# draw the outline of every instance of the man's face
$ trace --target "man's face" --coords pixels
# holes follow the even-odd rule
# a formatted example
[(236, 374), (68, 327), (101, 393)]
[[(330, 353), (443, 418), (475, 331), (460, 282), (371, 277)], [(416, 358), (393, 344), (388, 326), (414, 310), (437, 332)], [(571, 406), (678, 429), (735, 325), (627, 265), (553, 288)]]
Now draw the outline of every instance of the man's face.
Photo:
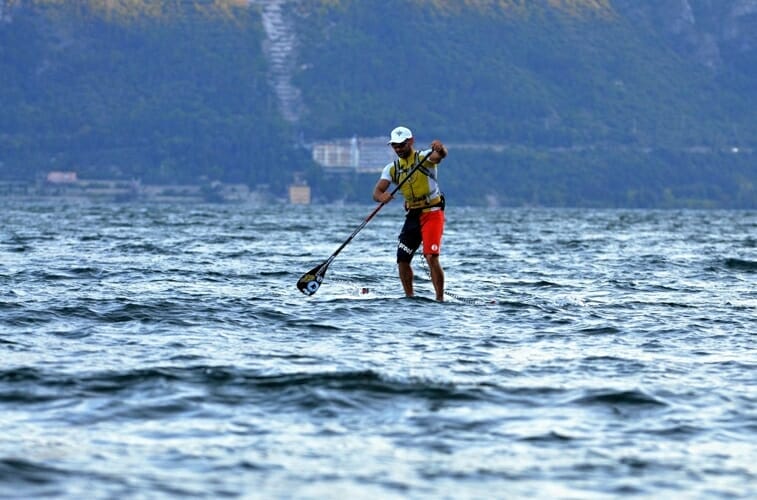
[(401, 158), (406, 159), (410, 154), (412, 150), (413, 138), (410, 138), (400, 143), (392, 143), (391, 145), (397, 155)]

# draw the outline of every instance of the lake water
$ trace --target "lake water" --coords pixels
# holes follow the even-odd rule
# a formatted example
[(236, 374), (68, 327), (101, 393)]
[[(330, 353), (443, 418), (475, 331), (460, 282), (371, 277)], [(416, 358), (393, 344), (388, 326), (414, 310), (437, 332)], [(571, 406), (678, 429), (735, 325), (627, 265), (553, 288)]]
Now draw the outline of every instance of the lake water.
[(757, 212), (449, 208), (442, 259), (451, 296), (445, 303), (436, 302), (425, 269), (416, 261), (417, 298), (403, 298), (393, 259), (402, 215), (398, 204), (385, 207), (335, 259), (319, 292), (308, 298), (294, 287), (298, 277), (330, 256), (374, 206), (324, 206), (140, 205), (4, 202), (0, 207), (0, 496), (6, 498), (613, 498), (755, 498), (757, 484)]

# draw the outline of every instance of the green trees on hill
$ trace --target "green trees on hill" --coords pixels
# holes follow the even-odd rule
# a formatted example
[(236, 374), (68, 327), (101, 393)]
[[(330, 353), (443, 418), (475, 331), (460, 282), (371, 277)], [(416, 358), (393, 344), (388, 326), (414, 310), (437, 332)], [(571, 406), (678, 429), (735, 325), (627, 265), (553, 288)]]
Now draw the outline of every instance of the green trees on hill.
[[(755, 208), (755, 173), (754, 157), (726, 152), (710, 154), (656, 150), (646, 152), (623, 150), (587, 150), (572, 152), (546, 152), (529, 149), (518, 149), (504, 154), (494, 154), (480, 151), (465, 154), (462, 159), (452, 152), (445, 163), (443, 182), (449, 198), (459, 205), (474, 204), (492, 204), (508, 206), (596, 207), (661, 208)], [(476, 190), (469, 190), (470, 185), (478, 186)], [(451, 169), (457, 170), (454, 176)]]
[(756, 75), (735, 55), (717, 72), (682, 56), (643, 14), (629, 18), (618, 7), (632, 9), (638, 3), (597, 0), (510, 2), (423, 0), (347, 1), (289, 2), (283, 8), (298, 38), (292, 80), (302, 94), (306, 112), (294, 124), (284, 120), (269, 80), (271, 68), (262, 51), (265, 37), (259, 5), (236, 0), (144, 2), (139, 0), (35, 1), (4, 8), (0, 33), (0, 178), (28, 178), (50, 170), (76, 170), (82, 178), (138, 178), (146, 183), (197, 182), (201, 178), (268, 186), (279, 195), (296, 174), (307, 178), (318, 200), (368, 201), (373, 176), (331, 177), (317, 168), (302, 145), (314, 140), (384, 135), (399, 122), (411, 126), (422, 141), (438, 137), (449, 143), (493, 143), (505, 146), (500, 152), (454, 149), (445, 163), (442, 183), (455, 204), (547, 205), (556, 206), (757, 207), (757, 167), (753, 150), (757, 145), (757, 121), (753, 117)]
[(498, 11), (491, 2), (467, 2), (468, 9), (455, 2), (408, 2), (386, 0), (383, 12), (401, 12), (399, 19), (388, 21), (367, 6), (370, 2), (354, 0), (316, 11), (305, 11), (298, 19), (298, 30), (304, 39), (300, 57), (308, 62), (296, 77), (309, 108), (302, 126), (305, 135), (312, 138), (346, 137), (356, 133), (380, 136), (397, 123), (410, 125), (424, 138), (440, 137), (450, 142), (496, 143), (510, 146), (502, 153), (453, 151), (445, 165), (444, 184), (449, 195), (466, 204), (498, 203), (507, 205), (708, 207), (719, 206), (750, 207), (757, 203), (755, 155), (723, 153), (735, 145), (757, 145), (757, 121), (748, 113), (754, 95), (736, 86), (753, 80), (724, 68), (719, 74), (682, 56), (651, 24), (637, 24), (603, 2), (558, 2), (560, 9), (551, 9), (548, 2), (510, 2)]
[[(307, 42), (302, 44), (301, 58), (308, 62), (297, 77), (311, 112), (302, 127), (313, 137), (350, 136), (359, 122), (371, 134), (382, 133), (392, 122), (418, 123), (418, 128), (459, 141), (487, 141), (545, 146), (570, 146), (602, 143), (637, 144), (647, 147), (680, 147), (723, 144), (738, 135), (757, 139), (757, 124), (750, 118), (726, 108), (742, 96), (726, 92), (718, 76), (679, 55), (654, 32), (640, 29), (619, 15), (565, 15), (564, 11), (533, 7), (531, 17), (493, 9), (464, 9), (449, 16), (420, 1), (414, 6), (400, 0), (386, 0), (385, 12), (402, 12), (403, 22), (388, 21), (368, 7), (370, 2), (356, 0), (331, 9), (309, 12), (300, 18), (298, 28)], [(586, 8), (598, 2), (571, 2)]]
[(66, 169), (79, 171), (81, 177), (113, 177), (139, 178), (146, 182), (195, 182), (202, 176), (255, 185), (263, 182), (282, 188), (289, 180), (273, 167), (281, 162), (302, 163), (305, 154), (290, 147), (291, 133), (278, 115), (278, 104), (266, 80), (267, 66), (260, 50), (263, 34), (258, 14), (253, 9), (239, 9), (233, 19), (190, 10), (171, 18), (146, 16), (128, 23), (114, 22), (92, 11), (67, 5), (17, 10), (12, 23), (0, 25), (0, 67), (5, 85), (0, 86), (0, 152), (4, 175), (23, 176), (35, 171)]

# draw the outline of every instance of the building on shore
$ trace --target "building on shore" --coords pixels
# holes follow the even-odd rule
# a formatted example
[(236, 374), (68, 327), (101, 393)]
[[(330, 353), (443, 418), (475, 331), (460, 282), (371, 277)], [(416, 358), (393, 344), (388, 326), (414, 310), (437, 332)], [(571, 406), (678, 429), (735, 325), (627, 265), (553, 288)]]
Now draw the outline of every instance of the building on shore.
[(52, 171), (47, 174), (46, 178), (46, 182), (50, 184), (74, 184), (78, 182), (78, 177), (76, 172), (66, 171)]
[(297, 185), (289, 185), (289, 200), (291, 204), (307, 205), (311, 203), (311, 188), (307, 184)]
[(312, 159), (328, 173), (379, 173), (385, 165), (396, 158), (392, 150), (387, 144), (386, 138), (380, 137), (364, 138), (355, 136), (349, 139), (337, 139), (329, 141), (317, 142), (312, 145)]

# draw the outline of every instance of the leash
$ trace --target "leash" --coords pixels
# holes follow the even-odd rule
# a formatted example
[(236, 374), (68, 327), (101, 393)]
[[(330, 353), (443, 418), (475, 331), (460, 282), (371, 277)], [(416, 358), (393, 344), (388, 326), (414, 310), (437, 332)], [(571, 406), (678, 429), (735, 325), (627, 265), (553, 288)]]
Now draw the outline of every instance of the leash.
[[(476, 305), (476, 306), (497, 304), (497, 300), (490, 300), (466, 297), (464, 297), (449, 291), (445, 287), (443, 294), (458, 301), (465, 303), (469, 305)], [(429, 268), (425, 260), (425, 257), (421, 256), (422, 265), (425, 270), (430, 281), (431, 279), (431, 273)]]

